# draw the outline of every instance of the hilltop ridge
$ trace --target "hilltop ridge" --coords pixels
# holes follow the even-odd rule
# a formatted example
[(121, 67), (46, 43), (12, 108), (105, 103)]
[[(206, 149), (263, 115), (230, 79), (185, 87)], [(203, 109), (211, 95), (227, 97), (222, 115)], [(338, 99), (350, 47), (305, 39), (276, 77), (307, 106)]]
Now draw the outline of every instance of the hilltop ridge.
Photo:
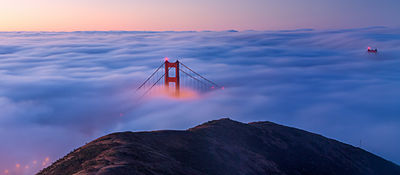
[(78, 175), (88, 174), (107, 175), (117, 174), (121, 175), (136, 174), (145, 174), (164, 175), (173, 174), (212, 175), (223, 174), (236, 175), (246, 174), (315, 175), (319, 174), (330, 175), (340, 175), (347, 174), (358, 175), (400, 174), (399, 166), (361, 149), (322, 136), (298, 129), (284, 126), (269, 122), (255, 122), (246, 124), (225, 118), (223, 119), (210, 121), (187, 130), (179, 131), (126, 132), (114, 133), (99, 138), (72, 152), (45, 169), (38, 173), (38, 175), (53, 175), (62, 174), (67, 175), (71, 174)]

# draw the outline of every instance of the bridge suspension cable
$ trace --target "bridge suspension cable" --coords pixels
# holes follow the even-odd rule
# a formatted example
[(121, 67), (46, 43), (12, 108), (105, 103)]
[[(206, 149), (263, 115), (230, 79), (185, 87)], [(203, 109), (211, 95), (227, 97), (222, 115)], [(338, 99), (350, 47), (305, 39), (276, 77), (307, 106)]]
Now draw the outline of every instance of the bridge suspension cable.
[(200, 77), (204, 80), (216, 86), (217, 87), (221, 87), (219, 85), (212, 81), (204, 77), (190, 68), (184, 64), (180, 62), (180, 64), (195, 74)]
[(142, 97), (146, 95), (148, 94), (146, 93), (149, 93), (152, 89), (165, 75), (165, 73), (151, 86), (142, 96)]
[(202, 81), (193, 76), (186, 72), (181, 69), (179, 70), (188, 76), (201, 83), (205, 85), (207, 85), (207, 83), (205, 83)]
[[(165, 62), (159, 66), (156, 70), (156, 71), (153, 72), (150, 77), (147, 78), (145, 82), (140, 85), (137, 89), (138, 90), (142, 88), (156, 73), (165, 65)], [(165, 75), (166, 74), (162, 75), (165, 76)]]

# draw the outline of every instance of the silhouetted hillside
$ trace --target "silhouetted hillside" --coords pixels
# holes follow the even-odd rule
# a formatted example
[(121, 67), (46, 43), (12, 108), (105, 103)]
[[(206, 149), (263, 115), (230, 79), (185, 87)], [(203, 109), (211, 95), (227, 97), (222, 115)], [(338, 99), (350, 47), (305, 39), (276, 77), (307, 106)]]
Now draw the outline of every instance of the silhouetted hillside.
[(38, 174), (43, 175), (95, 174), (100, 175), (122, 175), (145, 174), (170, 175), (174, 174), (191, 175), (216, 175), (255, 174), (308, 175), (393, 175), (400, 174), (400, 167), (390, 162), (363, 150), (316, 134), (293, 128), (283, 126), (269, 122), (258, 122), (246, 124), (226, 119), (211, 121), (190, 129), (183, 131), (126, 132), (112, 134), (99, 138), (69, 154)]

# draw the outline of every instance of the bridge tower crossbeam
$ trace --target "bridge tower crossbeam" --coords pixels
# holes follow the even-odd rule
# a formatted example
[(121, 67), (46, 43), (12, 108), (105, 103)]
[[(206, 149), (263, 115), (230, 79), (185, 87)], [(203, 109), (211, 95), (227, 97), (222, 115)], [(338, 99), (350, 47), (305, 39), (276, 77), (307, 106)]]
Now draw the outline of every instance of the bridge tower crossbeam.
[[(167, 60), (166, 60), (164, 64), (165, 64), (165, 83), (165, 87), (168, 93), (169, 91), (170, 82), (171, 83), (175, 83), (175, 95), (178, 97), (180, 94), (180, 86), (179, 63), (180, 65), (179, 61), (172, 63)], [(169, 73), (170, 68), (175, 68), (175, 77), (171, 77)]]

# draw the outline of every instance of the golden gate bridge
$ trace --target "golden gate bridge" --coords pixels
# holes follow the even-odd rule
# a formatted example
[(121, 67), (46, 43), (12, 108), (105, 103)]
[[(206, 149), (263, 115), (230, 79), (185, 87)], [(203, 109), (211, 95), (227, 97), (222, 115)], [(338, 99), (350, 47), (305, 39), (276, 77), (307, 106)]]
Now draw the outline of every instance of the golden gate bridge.
[(169, 62), (168, 58), (165, 58), (165, 61), (144, 81), (137, 89), (137, 91), (142, 91), (144, 96), (150, 93), (156, 89), (165, 91), (177, 97), (181, 96), (181, 89), (189, 89), (194, 91), (198, 93), (202, 93), (218, 89), (224, 89), (224, 87), (219, 85), (196, 72), (178, 60), (175, 62)]

